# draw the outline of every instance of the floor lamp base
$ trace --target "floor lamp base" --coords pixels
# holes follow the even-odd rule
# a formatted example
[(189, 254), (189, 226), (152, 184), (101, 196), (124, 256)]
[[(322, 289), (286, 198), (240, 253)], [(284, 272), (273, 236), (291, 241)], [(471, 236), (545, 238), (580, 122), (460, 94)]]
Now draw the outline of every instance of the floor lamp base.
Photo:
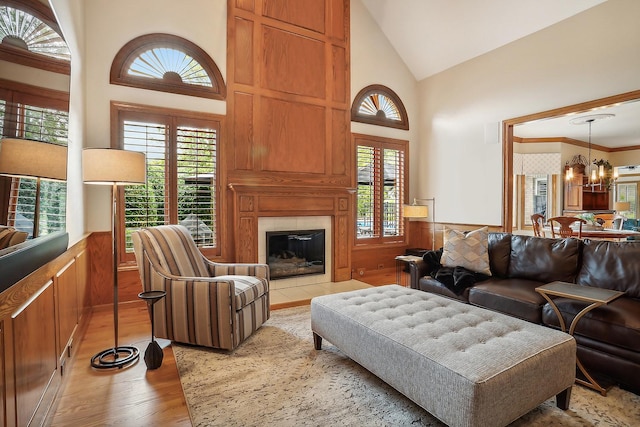
[(103, 369), (122, 368), (138, 360), (139, 356), (139, 351), (136, 347), (128, 346), (120, 346), (113, 348), (107, 349), (93, 356), (91, 360), (91, 367), (98, 369)]

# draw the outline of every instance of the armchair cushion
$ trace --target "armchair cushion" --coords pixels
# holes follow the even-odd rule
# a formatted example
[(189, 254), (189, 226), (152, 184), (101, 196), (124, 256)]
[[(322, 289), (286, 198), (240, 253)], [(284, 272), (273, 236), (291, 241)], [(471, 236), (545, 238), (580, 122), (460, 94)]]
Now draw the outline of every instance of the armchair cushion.
[(217, 281), (232, 281), (235, 285), (235, 290), (236, 308), (239, 309), (248, 305), (262, 296), (268, 291), (268, 284), (266, 280), (257, 277), (234, 275), (226, 275), (224, 276), (216, 276)]

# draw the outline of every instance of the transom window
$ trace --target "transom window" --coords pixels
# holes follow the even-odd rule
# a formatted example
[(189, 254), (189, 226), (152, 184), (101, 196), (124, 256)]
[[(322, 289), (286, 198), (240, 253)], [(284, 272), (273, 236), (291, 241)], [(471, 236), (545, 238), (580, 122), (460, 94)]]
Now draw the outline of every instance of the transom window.
[(188, 40), (169, 34), (148, 34), (132, 40), (122, 47), (114, 59), (111, 69), (111, 83), (121, 85), (215, 99), (224, 99), (226, 95), (226, 88), (220, 72), (214, 61), (200, 48)]
[(398, 96), (390, 89), (381, 85), (372, 85), (361, 90), (355, 98), (351, 112), (351, 119), (354, 121), (409, 130), (408, 120), (405, 108)]
[(173, 81), (209, 87), (213, 87), (211, 80), (201, 65), (186, 53), (176, 49), (164, 48), (153, 48), (142, 53), (137, 57), (133, 61), (127, 72), (130, 76), (137, 76), (145, 78), (175, 80)]
[(24, 11), (10, 7), (4, 6), (0, 6), (0, 38), (2, 38), (2, 43), (15, 47), (24, 49), (36, 53), (59, 59), (70, 61), (70, 52), (65, 42), (59, 34), (49, 26), (36, 17)]
[(359, 135), (356, 138), (357, 182), (356, 237), (360, 243), (374, 243), (395, 242), (404, 241), (404, 223), (401, 212), (406, 192), (405, 165), (407, 142)]
[(124, 107), (117, 113), (121, 147), (127, 150), (143, 152), (146, 156), (147, 182), (145, 186), (125, 186), (124, 191), (124, 222), (121, 226), (121, 240), (124, 244), (122, 261), (133, 261), (131, 234), (137, 228), (167, 224), (181, 224), (187, 228), (205, 255), (217, 255), (219, 230), (218, 224), (217, 183), (218, 147), (220, 123), (215, 117), (204, 118), (191, 116), (187, 113), (149, 109), (143, 111), (137, 108), (133, 111)]
[(28, 66), (66, 74), (70, 74), (70, 52), (57, 24), (54, 15), (48, 7), (38, 0), (4, 1), (0, 0), (0, 59)]

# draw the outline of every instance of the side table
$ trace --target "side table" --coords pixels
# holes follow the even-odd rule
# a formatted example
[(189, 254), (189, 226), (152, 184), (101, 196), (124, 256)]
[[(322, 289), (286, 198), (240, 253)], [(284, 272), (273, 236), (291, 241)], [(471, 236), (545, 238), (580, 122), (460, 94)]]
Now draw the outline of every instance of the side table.
[[(557, 281), (535, 288), (535, 290), (539, 293), (547, 300), (557, 316), (559, 320), (561, 330), (568, 333), (573, 336), (578, 322), (585, 314), (598, 307), (607, 304), (625, 294), (625, 292), (587, 286), (583, 286), (565, 282)], [(574, 317), (567, 331), (564, 319), (560, 311), (551, 296), (566, 298), (584, 302), (590, 303)], [(578, 358), (576, 358), (577, 366), (588, 381), (576, 378), (576, 382), (580, 384), (599, 391), (605, 397), (608, 390), (601, 386), (587, 371)]]
[(162, 349), (155, 339), (154, 316), (154, 304), (166, 296), (166, 291), (157, 290), (143, 292), (138, 294), (138, 297), (145, 300), (150, 311), (151, 327), (151, 341), (146, 349), (144, 359), (148, 370), (153, 370), (158, 368), (161, 366), (163, 359), (163, 351)]
[(409, 285), (403, 272), (407, 268), (409, 263), (415, 261), (422, 260), (422, 257), (411, 255), (400, 255), (395, 258), (396, 264), (396, 280), (397, 284), (407, 287)]

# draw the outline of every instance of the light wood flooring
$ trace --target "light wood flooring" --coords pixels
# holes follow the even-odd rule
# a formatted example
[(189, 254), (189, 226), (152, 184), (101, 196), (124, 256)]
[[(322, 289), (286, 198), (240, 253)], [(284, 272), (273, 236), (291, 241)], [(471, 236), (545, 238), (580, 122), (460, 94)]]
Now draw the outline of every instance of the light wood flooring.
[[(150, 321), (146, 306), (143, 302), (133, 302), (119, 305), (119, 345), (132, 345), (140, 349), (141, 357), (137, 363), (125, 369), (100, 371), (91, 368), (90, 360), (93, 355), (114, 345), (113, 328), (113, 313), (110, 307), (100, 307), (94, 311), (84, 337), (74, 350), (76, 354), (72, 366), (67, 368), (63, 388), (47, 423), (54, 426), (191, 426), (190, 418), (180, 383), (173, 352), (170, 346), (164, 347), (164, 361), (158, 370), (147, 370), (143, 359), (144, 351), (150, 340)], [(371, 285), (353, 280), (345, 282), (316, 285), (270, 291), (272, 309), (308, 304), (311, 298), (315, 296), (363, 288)], [(387, 281), (379, 278), (375, 281)]]

